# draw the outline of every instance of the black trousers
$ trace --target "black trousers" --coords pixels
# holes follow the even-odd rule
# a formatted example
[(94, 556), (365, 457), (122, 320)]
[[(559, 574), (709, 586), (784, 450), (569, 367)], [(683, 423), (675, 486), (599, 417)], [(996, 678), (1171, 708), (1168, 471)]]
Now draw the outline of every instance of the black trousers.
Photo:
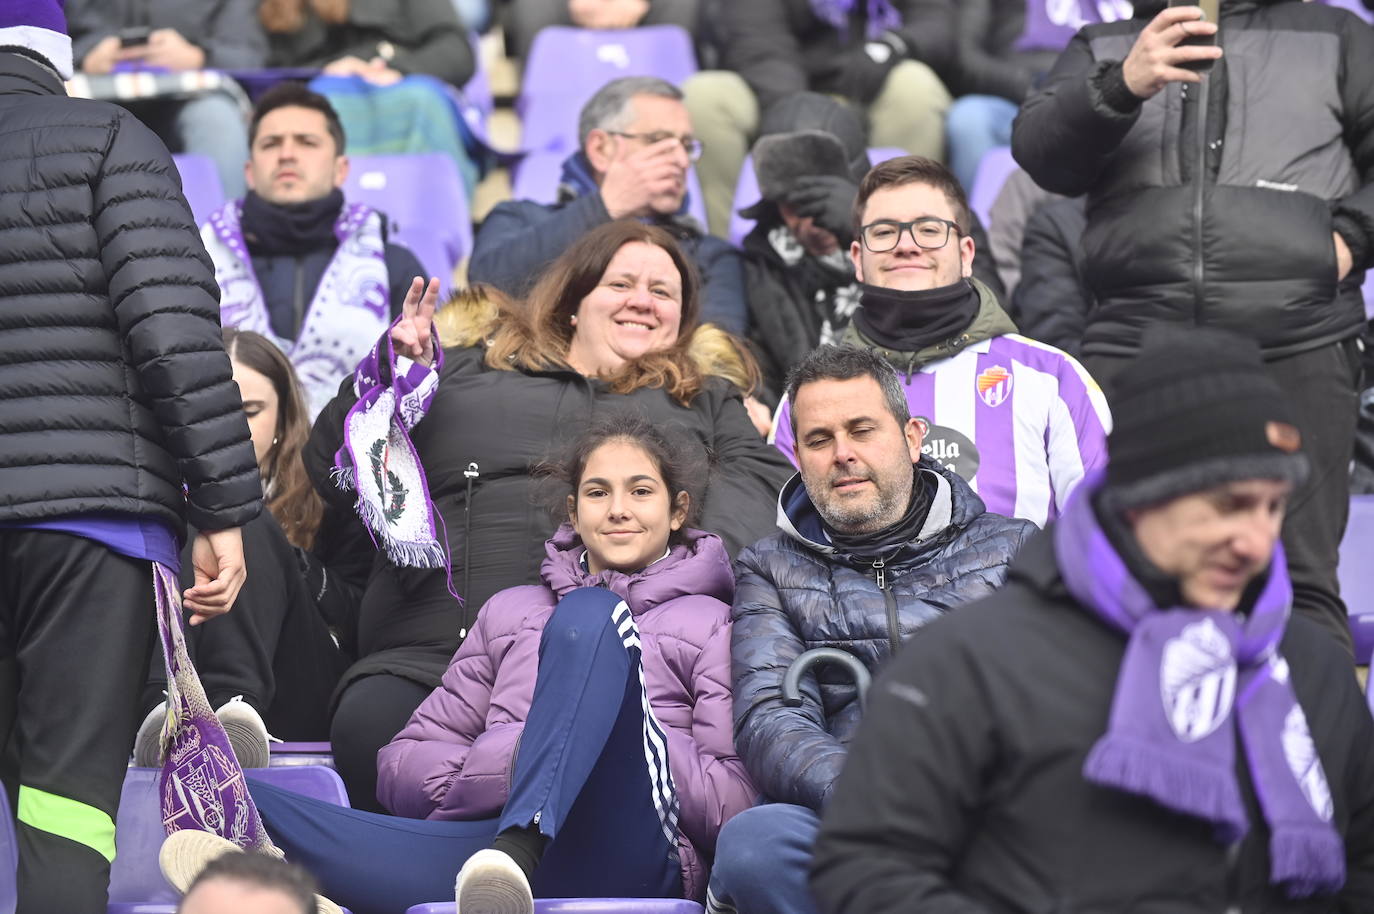
[(380, 673), (355, 680), (343, 690), (332, 722), (331, 741), (336, 769), (345, 784), (352, 808), (380, 813), (388, 812), (377, 800), (377, 754), (407, 723), (411, 715), (433, 690), (402, 676)]
[(18, 816), (18, 914), (105, 914), (110, 868), (114, 850), (114, 821), (138, 718), (137, 704), (156, 627), (151, 563), (119, 556), (98, 543), (65, 533), (0, 530), (0, 736), (4, 745), (0, 773)]
[[(1353, 656), (1353, 642), (1336, 572), (1339, 546), (1348, 520), (1350, 489), (1349, 476), (1358, 410), (1359, 350), (1354, 338), (1265, 363), (1270, 373), (1287, 397), (1302, 437), (1302, 446), (1311, 466), (1308, 480), (1292, 494), (1281, 535), (1294, 592), (1294, 607), (1324, 625)], [(1110, 404), (1113, 382), (1129, 358), (1087, 356), (1083, 364), (1105, 389)]]
[[(340, 677), (351, 661), (335, 644), (299, 570), (295, 554), (276, 520), (265, 510), (242, 527), (247, 578), (232, 611), (188, 630), (188, 649), (212, 709), (238, 695), (260, 712), (270, 734), (285, 740), (312, 741), (329, 739), (329, 702)], [(167, 678), (160, 650), (153, 655), (142, 705), (145, 713), (161, 701)], [(193, 585), (189, 546), (182, 553), (182, 587)]]

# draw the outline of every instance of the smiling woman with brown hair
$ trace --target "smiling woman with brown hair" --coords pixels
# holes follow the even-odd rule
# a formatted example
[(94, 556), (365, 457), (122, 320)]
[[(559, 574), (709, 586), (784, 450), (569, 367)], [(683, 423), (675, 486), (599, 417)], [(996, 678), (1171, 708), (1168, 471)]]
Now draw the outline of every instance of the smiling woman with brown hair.
[[(440, 676), (482, 604), (502, 588), (533, 582), (554, 524), (533, 502), (531, 467), (609, 410), (637, 412), (658, 426), (675, 425), (712, 457), (699, 526), (722, 537), (731, 554), (772, 531), (778, 490), (791, 472), (784, 458), (768, 447), (751, 423), (736, 387), (702, 367), (693, 350), (700, 305), (697, 279), (672, 237), (658, 228), (626, 220), (597, 227), (572, 246), (541, 279), (527, 303), (477, 307), (470, 293), (454, 345), (436, 354), (431, 329), (436, 284), (422, 296), (418, 279), (391, 340), (395, 353), (438, 370), (438, 382), (426, 414), (408, 430), (436, 515), (435, 540), (446, 546), (461, 604), (450, 595), (444, 570), (379, 563), (364, 595), (359, 622), (359, 660), (345, 677), (331, 729), (337, 763), (355, 806), (374, 809), (376, 751), (393, 737)], [(347, 385), (321, 415), (306, 451), (307, 468), (326, 499), (340, 496), (331, 479), (347, 416), (357, 415), (354, 385)]]

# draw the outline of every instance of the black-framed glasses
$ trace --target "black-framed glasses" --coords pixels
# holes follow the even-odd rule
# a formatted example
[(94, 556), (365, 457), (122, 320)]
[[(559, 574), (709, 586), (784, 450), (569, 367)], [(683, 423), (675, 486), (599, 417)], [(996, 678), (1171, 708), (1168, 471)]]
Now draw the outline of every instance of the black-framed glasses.
[(897, 247), (903, 234), (909, 230), (914, 243), (925, 250), (936, 250), (944, 247), (952, 234), (962, 237), (963, 233), (956, 222), (935, 217), (923, 217), (915, 220), (901, 222), (889, 220), (876, 221), (861, 228), (861, 237), (864, 245), (871, 253), (888, 253)]
[(612, 135), (643, 141), (647, 145), (652, 145), (670, 139), (675, 139), (680, 143), (691, 161), (697, 161), (701, 156), (703, 147), (701, 141), (693, 137), (682, 137), (669, 132), (634, 133), (619, 131), (605, 131)]

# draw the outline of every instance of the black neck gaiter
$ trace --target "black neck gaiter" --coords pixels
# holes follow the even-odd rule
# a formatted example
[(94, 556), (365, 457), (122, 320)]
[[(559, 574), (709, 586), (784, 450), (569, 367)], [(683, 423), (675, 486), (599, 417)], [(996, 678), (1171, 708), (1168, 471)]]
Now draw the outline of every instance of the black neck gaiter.
[(862, 284), (860, 306), (854, 313), (853, 320), (862, 334), (881, 347), (902, 352), (915, 352), (954, 337), (969, 326), (977, 315), (980, 304), (978, 292), (969, 280), (961, 279), (953, 284), (928, 290), (904, 291)]
[(862, 558), (882, 556), (916, 539), (925, 523), (932, 501), (932, 491), (918, 468), (913, 467), (914, 478), (910, 502), (904, 515), (892, 525), (871, 533), (846, 534), (837, 531), (823, 522), (824, 529), (831, 542), (841, 553)]
[(328, 194), (316, 200), (280, 205), (270, 203), (251, 191), (245, 195), (241, 223), (245, 240), (251, 252), (278, 255), (298, 255), (338, 245), (334, 229), (344, 201), (342, 190), (336, 188)]

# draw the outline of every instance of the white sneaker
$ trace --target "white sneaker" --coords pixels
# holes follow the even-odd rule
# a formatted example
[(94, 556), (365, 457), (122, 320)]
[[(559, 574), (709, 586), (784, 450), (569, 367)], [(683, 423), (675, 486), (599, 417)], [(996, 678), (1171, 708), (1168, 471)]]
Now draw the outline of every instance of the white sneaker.
[(135, 738), (133, 758), (135, 767), (160, 767), (163, 762), (162, 733), (168, 708), (165, 700), (149, 712), (140, 725)]
[(457, 914), (533, 914), (534, 907), (531, 889), (525, 874), (510, 856), (499, 850), (488, 848), (480, 851), (470, 857), (458, 874), (455, 887)]
[[(221, 836), (205, 831), (188, 829), (175, 832), (164, 840), (159, 853), (159, 867), (165, 878), (183, 896), (186, 891), (205, 867), (226, 853), (243, 853), (239, 847)], [(342, 914), (342, 907), (321, 895), (315, 894), (317, 914)]]
[(224, 728), (230, 744), (242, 769), (269, 767), (270, 757), (268, 731), (259, 713), (240, 696), (236, 696), (216, 710), (216, 715)]

